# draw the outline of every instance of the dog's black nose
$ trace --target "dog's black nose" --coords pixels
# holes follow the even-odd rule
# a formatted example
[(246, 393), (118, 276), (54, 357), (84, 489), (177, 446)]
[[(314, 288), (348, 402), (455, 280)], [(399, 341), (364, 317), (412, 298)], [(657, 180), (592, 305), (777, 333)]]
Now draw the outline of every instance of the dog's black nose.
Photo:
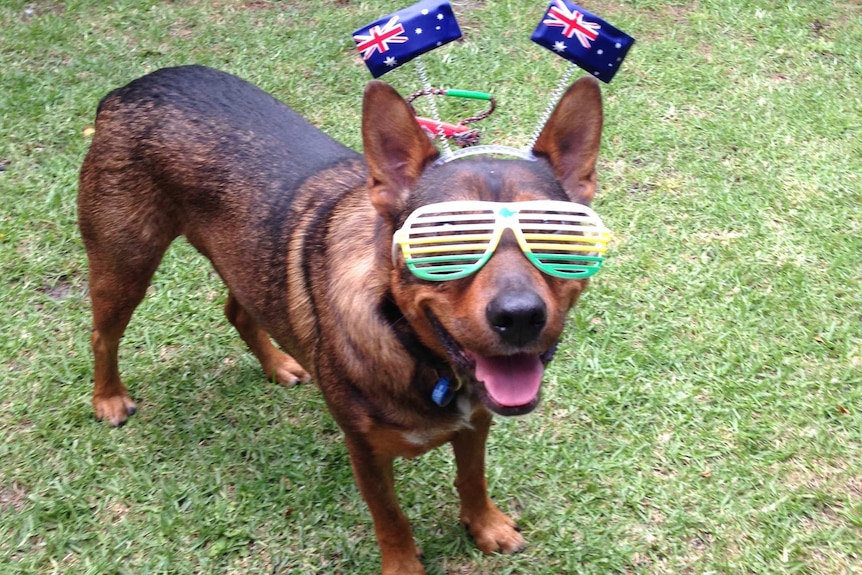
[(505, 342), (515, 346), (523, 346), (535, 340), (545, 326), (547, 319), (547, 308), (545, 302), (534, 292), (530, 290), (507, 290), (496, 297), (489, 303), (486, 309), (486, 316), (491, 326)]

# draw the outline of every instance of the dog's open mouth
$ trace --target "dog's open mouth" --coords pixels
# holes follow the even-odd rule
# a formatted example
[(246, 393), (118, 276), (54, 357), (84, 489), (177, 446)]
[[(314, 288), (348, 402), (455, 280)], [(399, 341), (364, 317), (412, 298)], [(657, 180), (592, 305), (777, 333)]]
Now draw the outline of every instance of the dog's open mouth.
[(542, 353), (518, 353), (507, 355), (487, 356), (466, 349), (459, 344), (445, 328), (433, 312), (427, 309), (426, 314), (440, 342), (446, 351), (456, 375), (463, 383), (470, 382), (475, 386), (476, 395), (488, 409), (500, 415), (509, 416), (527, 414), (539, 404), (544, 367), (552, 360), (556, 351), (556, 343)]
[(489, 409), (501, 415), (518, 415), (527, 413), (533, 410), (539, 402), (544, 366), (541, 355), (521, 353), (516, 355), (486, 357), (469, 353), (475, 362), (475, 378), (478, 384), (480, 398)]

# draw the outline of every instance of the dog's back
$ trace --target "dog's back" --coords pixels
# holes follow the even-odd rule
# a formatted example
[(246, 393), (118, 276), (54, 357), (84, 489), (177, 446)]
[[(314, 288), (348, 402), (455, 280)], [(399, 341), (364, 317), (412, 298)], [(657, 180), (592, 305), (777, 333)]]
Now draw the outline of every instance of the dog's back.
[[(284, 310), (285, 247), (290, 238), (291, 222), (337, 204), (343, 195), (365, 183), (361, 156), (324, 134), (284, 104), (258, 88), (230, 74), (200, 66), (187, 66), (158, 70), (106, 95), (98, 106), (95, 137), (80, 172), (79, 222), (85, 245), (114, 245), (109, 255), (100, 249), (95, 255), (113, 258), (101, 263), (122, 273), (123, 267), (151, 276), (168, 245), (180, 234), (213, 262), (214, 267), (239, 296), (248, 291), (265, 294), (259, 302), (244, 302), (249, 309), (262, 308), (277, 313)], [(298, 196), (294, 193), (310, 178), (319, 178), (330, 169), (356, 177), (316, 188), (314, 196)], [(271, 289), (243, 289), (245, 284), (273, 283)], [(150, 249), (141, 250), (141, 238), (146, 238)]]
[[(158, 167), (167, 185), (195, 184), (184, 188), (199, 187), (201, 175), (214, 184), (224, 182), (222, 192), (229, 192), (228, 183), (242, 178), (244, 182), (253, 181), (262, 186), (296, 190), (300, 181), (340, 160), (354, 157), (358, 154), (319, 131), (294, 111), (265, 92), (233, 75), (201, 66), (184, 66), (158, 70), (106, 95), (99, 104), (93, 155), (104, 155), (103, 145), (113, 144), (115, 136), (136, 141), (138, 145), (128, 152), (150, 159), (147, 168)], [(210, 159), (225, 154), (238, 159), (229, 166), (214, 165)], [(190, 164), (176, 166), (177, 157), (198, 161)]]
[[(150, 198), (140, 198), (150, 187), (157, 190), (173, 203), (165, 210), (182, 209), (187, 220), (196, 219), (196, 210), (220, 211), (229, 215), (236, 206), (234, 195), (240, 191), (244, 202), (260, 202), (260, 213), (289, 209), (292, 191), (298, 189), (303, 180), (339, 162), (361, 157), (315, 128), (290, 108), (256, 87), (232, 75), (200, 66), (187, 66), (158, 70), (110, 93), (99, 103), (95, 137), (82, 169), (82, 189), (105, 188), (120, 190), (129, 198), (137, 198), (136, 205)], [(123, 178), (124, 186), (102, 185), (95, 178)]]

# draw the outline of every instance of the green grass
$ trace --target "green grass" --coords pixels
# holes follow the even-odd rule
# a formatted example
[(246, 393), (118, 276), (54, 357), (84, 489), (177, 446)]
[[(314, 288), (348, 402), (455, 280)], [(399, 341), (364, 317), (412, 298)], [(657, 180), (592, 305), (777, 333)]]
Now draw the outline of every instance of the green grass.
[[(605, 88), (606, 126), (596, 207), (616, 235), (611, 257), (572, 317), (536, 415), (498, 422), (491, 437), (488, 476), (493, 497), (521, 523), (530, 546), (518, 556), (482, 556), (458, 523), (451, 454), (445, 449), (399, 465), (400, 493), (430, 574), (691, 573), (862, 573), (862, 47), (862, 14), (855, 0), (808, 2), (753, 0), (619, 0), (585, 5), (639, 39), (617, 78)], [(235, 72), (282, 98), (339, 140), (358, 148), (360, 91), (369, 77), (352, 49), (349, 35), (356, 27), (404, 5), (390, 2), (6, 1), (0, 8), (0, 550), (0, 573), (52, 573), (374, 573), (380, 567), (370, 519), (354, 485), (340, 434), (313, 385), (287, 390), (268, 382), (219, 311), (226, 295), (207, 262), (182, 242), (171, 249), (124, 340), (120, 364), (141, 411), (121, 430), (95, 423), (90, 408), (91, 365), (85, 255), (75, 227), (76, 180), (98, 100), (109, 90), (162, 66), (196, 62)], [(500, 110), (482, 125), (485, 143), (525, 144), (566, 64), (527, 40), (545, 3), (503, 0), (455, 4), (466, 39), (423, 58), (436, 84), (494, 92)], [(419, 87), (409, 64), (385, 77), (406, 94)], [(473, 113), (456, 102), (441, 102), (447, 118)]]

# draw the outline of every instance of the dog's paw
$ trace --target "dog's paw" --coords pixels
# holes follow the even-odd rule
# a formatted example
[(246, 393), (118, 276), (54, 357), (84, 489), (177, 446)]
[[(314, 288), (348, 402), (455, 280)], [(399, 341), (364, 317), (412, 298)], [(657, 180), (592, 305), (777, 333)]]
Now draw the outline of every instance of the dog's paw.
[(462, 521), (480, 550), (488, 554), (496, 552), (511, 554), (522, 551), (525, 546), (525, 541), (514, 521), (495, 507), (491, 507), (479, 516), (470, 518), (462, 517)]
[(309, 383), (311, 379), (311, 375), (296, 364), (294, 365), (297, 367), (290, 366), (292, 367), (279, 366), (274, 373), (274, 378), (277, 383), (286, 387), (291, 387), (301, 383)]
[(312, 380), (310, 374), (302, 368), (300, 364), (290, 356), (286, 354), (279, 354), (278, 359), (266, 370), (269, 376), (279, 384), (286, 387), (291, 387), (301, 383), (307, 383)]
[(137, 409), (135, 404), (127, 394), (107, 397), (94, 397), (93, 402), (96, 418), (100, 421), (106, 420), (114, 427), (121, 426), (127, 421), (128, 417), (136, 413)]

